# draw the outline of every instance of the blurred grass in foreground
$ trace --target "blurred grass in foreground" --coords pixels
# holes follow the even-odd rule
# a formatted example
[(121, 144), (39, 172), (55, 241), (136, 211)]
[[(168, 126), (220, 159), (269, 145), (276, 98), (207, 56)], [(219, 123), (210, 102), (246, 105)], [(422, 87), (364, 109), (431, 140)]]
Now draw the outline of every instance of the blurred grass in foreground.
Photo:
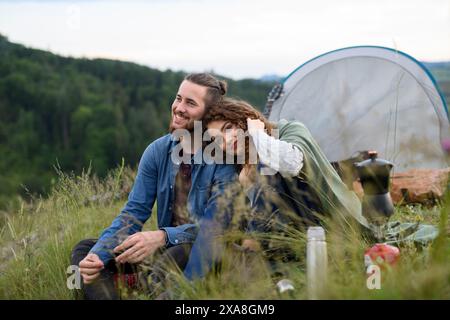
[[(102, 182), (88, 171), (78, 176), (69, 175), (59, 172), (59, 181), (48, 199), (35, 198), (29, 203), (23, 203), (17, 212), (3, 212), (0, 217), (0, 299), (72, 299), (76, 296), (66, 285), (70, 253), (75, 244), (84, 238), (96, 238), (120, 211), (132, 184), (135, 172), (123, 165), (112, 171)], [(330, 299), (450, 299), (450, 256), (448, 212), (450, 208), (450, 201), (447, 196), (447, 202), (430, 208), (415, 206), (398, 207), (391, 221), (398, 220), (403, 222), (420, 221), (437, 225), (441, 231), (440, 236), (431, 246), (424, 248), (414, 246), (400, 247), (401, 259), (395, 267), (382, 271), (381, 290), (367, 290), (363, 256), (369, 245), (357, 234), (351, 233), (345, 234), (329, 231), (327, 235), (329, 264), (328, 269), (328, 286), (323, 298)], [(265, 234), (260, 236), (270, 241), (272, 248), (284, 247), (295, 253), (295, 262), (275, 262), (278, 273), (274, 273), (263, 254), (247, 254), (228, 247), (220, 272), (209, 274), (206, 279), (188, 283), (174, 270), (168, 270), (170, 290), (174, 299), (274, 299), (283, 298), (306, 299), (306, 239), (304, 233), (291, 228), (283, 235)], [(290, 296), (280, 296), (276, 289), (276, 282), (282, 277), (287, 277), (293, 281), (296, 289)], [(135, 292), (124, 298), (142, 299), (149, 298), (145, 293)], [(156, 228), (155, 214), (145, 226), (146, 230)], [(229, 238), (238, 239), (244, 236), (237, 231), (229, 234)]]

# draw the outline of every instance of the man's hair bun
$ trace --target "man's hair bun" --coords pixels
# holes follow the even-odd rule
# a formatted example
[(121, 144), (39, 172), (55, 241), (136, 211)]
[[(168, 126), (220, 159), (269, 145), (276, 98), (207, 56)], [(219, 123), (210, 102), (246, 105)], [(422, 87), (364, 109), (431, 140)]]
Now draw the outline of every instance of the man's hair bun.
[(227, 83), (225, 81), (221, 80), (219, 80), (219, 87), (221, 95), (225, 95), (227, 92)]

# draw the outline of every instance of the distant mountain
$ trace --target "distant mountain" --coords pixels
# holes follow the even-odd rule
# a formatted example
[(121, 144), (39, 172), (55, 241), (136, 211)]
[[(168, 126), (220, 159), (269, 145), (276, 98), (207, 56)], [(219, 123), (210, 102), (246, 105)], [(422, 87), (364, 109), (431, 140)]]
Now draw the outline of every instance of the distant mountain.
[(263, 82), (272, 82), (270, 83), (276, 82), (280, 82), (282, 81), (284, 77), (274, 74), (268, 74), (259, 78), (260, 81)]
[(450, 69), (450, 61), (441, 61), (439, 62), (422, 62), (427, 68), (431, 68), (438, 69), (442, 68), (445, 69)]
[[(435, 79), (439, 82), (443, 82), (450, 81), (450, 61), (443, 61), (439, 62), (421, 62), (431, 73)], [(268, 74), (261, 76), (258, 80), (262, 82), (279, 82), (283, 81), (285, 77), (275, 74)]]
[(438, 82), (446, 82), (450, 81), (450, 61), (445, 61), (447, 62), (423, 62), (427, 69), (431, 72)]

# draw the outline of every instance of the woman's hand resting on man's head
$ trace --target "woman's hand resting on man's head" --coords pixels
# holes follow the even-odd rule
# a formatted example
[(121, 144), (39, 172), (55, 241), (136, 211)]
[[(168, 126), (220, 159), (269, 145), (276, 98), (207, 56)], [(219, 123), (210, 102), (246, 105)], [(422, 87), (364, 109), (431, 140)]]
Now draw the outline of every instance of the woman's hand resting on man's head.
[(247, 118), (247, 126), (248, 132), (251, 136), (254, 132), (260, 131), (264, 131), (265, 127), (265, 123), (258, 119), (253, 119)]

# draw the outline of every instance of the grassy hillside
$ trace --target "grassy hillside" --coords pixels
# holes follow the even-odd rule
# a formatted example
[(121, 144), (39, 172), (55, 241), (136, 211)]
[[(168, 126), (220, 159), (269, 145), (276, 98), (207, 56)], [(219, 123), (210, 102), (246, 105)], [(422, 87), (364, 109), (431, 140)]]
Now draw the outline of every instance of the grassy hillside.
[(446, 101), (448, 108), (450, 104), (450, 62), (436, 62), (434, 63), (423, 63), (432, 74), (436, 81), (443, 96)]
[[(118, 168), (110, 173), (104, 180), (100, 180), (88, 172), (78, 176), (70, 176), (60, 173), (59, 180), (48, 199), (35, 198), (31, 203), (23, 203), (19, 211), (0, 217), (0, 299), (73, 299), (76, 295), (66, 285), (70, 251), (80, 239), (96, 237), (120, 211), (133, 180), (134, 172), (126, 168)], [(328, 288), (322, 298), (339, 299), (450, 299), (450, 255), (448, 213), (448, 205), (428, 208), (410, 206), (399, 208), (392, 220), (409, 221), (418, 221), (440, 225), (441, 237), (431, 246), (425, 248), (413, 246), (401, 247), (401, 259), (397, 266), (382, 272), (381, 290), (367, 290), (363, 254), (369, 244), (356, 235), (337, 233), (330, 229), (327, 234), (329, 263)], [(257, 254), (249, 255), (231, 249), (226, 253), (221, 274), (209, 274), (206, 280), (188, 284), (173, 270), (168, 270), (177, 286), (170, 286), (174, 299), (275, 299), (280, 298), (275, 285), (280, 276), (271, 272), (263, 255)], [(282, 298), (307, 299), (305, 276), (305, 238), (304, 233), (291, 229), (284, 236), (266, 235), (262, 236), (271, 240), (272, 248), (287, 247), (295, 253), (298, 261), (276, 264), (295, 283), (296, 291), (292, 296)], [(127, 299), (147, 299), (146, 293), (132, 291), (123, 297)], [(145, 230), (154, 228), (155, 222), (153, 218), (144, 226)], [(229, 237), (240, 238), (239, 234), (233, 233)]]

